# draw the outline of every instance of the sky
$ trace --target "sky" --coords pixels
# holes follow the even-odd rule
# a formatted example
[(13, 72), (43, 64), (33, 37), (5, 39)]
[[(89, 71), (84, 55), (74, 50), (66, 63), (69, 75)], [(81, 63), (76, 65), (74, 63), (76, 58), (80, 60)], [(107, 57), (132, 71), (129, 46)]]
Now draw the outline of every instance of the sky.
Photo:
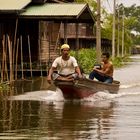
[[(140, 0), (116, 0), (116, 4), (120, 4), (123, 3), (124, 5), (124, 6), (128, 7), (134, 4), (137, 4), (135, 5), (140, 6)], [(102, 1), (101, 6), (106, 8), (108, 12), (111, 12), (112, 14), (113, 10), (113, 4), (114, 0), (100, 0)]]

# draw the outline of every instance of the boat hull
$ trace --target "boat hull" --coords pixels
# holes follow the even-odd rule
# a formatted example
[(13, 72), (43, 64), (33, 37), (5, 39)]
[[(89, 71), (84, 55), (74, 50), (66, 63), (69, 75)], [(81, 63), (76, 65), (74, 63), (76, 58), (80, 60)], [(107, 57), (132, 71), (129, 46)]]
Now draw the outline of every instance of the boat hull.
[(62, 90), (64, 98), (67, 99), (82, 99), (90, 96), (100, 91), (107, 91), (111, 93), (116, 94), (118, 92), (120, 83), (118, 81), (114, 81), (112, 84), (100, 82), (99, 81), (95, 81), (87, 79), (79, 79), (81, 80), (71, 81), (72, 82), (64, 81), (55, 81), (54, 84)]

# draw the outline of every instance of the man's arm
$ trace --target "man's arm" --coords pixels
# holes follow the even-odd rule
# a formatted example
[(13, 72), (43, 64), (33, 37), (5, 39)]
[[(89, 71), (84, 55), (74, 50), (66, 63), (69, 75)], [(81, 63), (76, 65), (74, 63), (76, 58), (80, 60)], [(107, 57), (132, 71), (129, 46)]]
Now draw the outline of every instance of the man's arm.
[(96, 69), (92, 69), (96, 71), (99, 73), (104, 75), (108, 75), (108, 74), (111, 70), (113, 66), (111, 63), (109, 66), (108, 64), (108, 67), (104, 70), (100, 69), (102, 70), (98, 69), (94, 68)]
[(75, 69), (75, 70), (78, 74), (79, 78), (82, 78), (82, 75), (79, 67), (78, 65)]
[(50, 84), (52, 79), (51, 77), (53, 73), (53, 71), (56, 69), (53, 67), (51, 67), (48, 74), (47, 79), (47, 80)]
[(94, 68), (92, 69), (102, 75), (106, 74), (104, 72), (104, 71), (96, 68)]

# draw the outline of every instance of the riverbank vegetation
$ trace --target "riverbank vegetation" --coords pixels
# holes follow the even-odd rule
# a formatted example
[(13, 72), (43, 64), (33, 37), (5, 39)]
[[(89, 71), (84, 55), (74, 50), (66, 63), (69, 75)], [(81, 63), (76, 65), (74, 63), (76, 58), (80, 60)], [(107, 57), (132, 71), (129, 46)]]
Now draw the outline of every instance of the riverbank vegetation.
[[(83, 69), (84, 73), (88, 74), (93, 68), (94, 64), (98, 63), (96, 61), (96, 50), (95, 48), (91, 48), (89, 49), (82, 49), (78, 51), (71, 51), (70, 54), (75, 57), (78, 61), (78, 63), (82, 69)], [(118, 68), (124, 66), (125, 62), (131, 61), (128, 55), (127, 56), (121, 57), (115, 57), (112, 61), (112, 57), (111, 60), (115, 68)]]
[(10, 84), (7, 82), (4, 82), (0, 83), (0, 92), (3, 91), (8, 91), (10, 88)]

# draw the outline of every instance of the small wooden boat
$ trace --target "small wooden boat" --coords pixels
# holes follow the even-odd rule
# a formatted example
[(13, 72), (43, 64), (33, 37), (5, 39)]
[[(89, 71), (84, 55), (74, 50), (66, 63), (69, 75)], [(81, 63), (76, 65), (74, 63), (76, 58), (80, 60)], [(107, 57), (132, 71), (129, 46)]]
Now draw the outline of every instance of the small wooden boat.
[(119, 89), (120, 83), (119, 81), (113, 81), (113, 83), (109, 84), (111, 83), (105, 83), (98, 81), (92, 80), (85, 78), (83, 79), (81, 79), (73, 81), (57, 81), (59, 80), (54, 81), (54, 84), (62, 90), (64, 98), (67, 99), (80, 99), (91, 96), (92, 95), (100, 91), (108, 91), (110, 93), (115, 94), (117, 93)]

